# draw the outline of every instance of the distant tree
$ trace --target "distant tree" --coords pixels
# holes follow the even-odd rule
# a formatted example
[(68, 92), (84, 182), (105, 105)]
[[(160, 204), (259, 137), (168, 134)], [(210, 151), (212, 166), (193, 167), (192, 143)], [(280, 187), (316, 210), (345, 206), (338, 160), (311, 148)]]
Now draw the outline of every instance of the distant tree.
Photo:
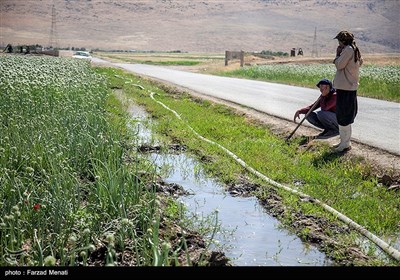
[(270, 50), (264, 50), (259, 53), (263, 55), (274, 56), (287, 56), (290, 55), (286, 52), (278, 51), (280, 52), (274, 52)]

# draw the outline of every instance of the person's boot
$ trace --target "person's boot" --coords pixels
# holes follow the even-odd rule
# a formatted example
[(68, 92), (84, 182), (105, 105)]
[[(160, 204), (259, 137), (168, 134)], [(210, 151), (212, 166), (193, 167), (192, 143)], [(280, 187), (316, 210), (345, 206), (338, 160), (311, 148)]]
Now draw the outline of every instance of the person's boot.
[(350, 125), (344, 126), (339, 125), (340, 144), (334, 146), (333, 149), (336, 152), (342, 152), (352, 147), (350, 142), (352, 130), (351, 129), (351, 123)]
[(332, 147), (332, 150), (335, 151), (335, 149), (339, 147), (343, 141), (343, 139), (344, 129), (343, 131), (344, 126), (338, 125), (339, 134), (340, 138), (340, 142), (336, 144), (335, 143)]

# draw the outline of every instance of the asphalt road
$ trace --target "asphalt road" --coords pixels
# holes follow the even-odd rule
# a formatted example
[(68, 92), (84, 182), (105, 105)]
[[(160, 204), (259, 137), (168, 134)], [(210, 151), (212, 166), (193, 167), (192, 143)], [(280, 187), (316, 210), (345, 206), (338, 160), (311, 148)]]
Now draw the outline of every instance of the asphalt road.
[[(293, 120), (293, 116), (296, 110), (313, 103), (317, 99), (320, 94), (318, 88), (312, 89), (279, 84), (249, 80), (215, 76), (175, 70), (163, 67), (140, 64), (128, 64), (114, 63), (115, 66), (131, 71), (135, 73), (163, 80), (200, 93), (246, 106), (268, 114), (280, 117), (289, 120)], [(357, 141), (389, 152), (400, 156), (400, 104), (396, 103), (361, 97), (358, 97), (358, 114), (352, 127), (352, 138)], [(312, 126), (305, 121), (302, 125), (307, 125)]]

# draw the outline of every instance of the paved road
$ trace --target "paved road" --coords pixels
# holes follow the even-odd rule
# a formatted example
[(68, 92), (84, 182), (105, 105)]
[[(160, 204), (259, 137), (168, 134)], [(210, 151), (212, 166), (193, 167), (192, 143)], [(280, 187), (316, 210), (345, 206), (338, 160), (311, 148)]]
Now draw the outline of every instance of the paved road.
[[(293, 119), (294, 112), (301, 107), (311, 104), (317, 99), (320, 94), (319, 90), (272, 83), (233, 78), (215, 76), (175, 70), (163, 67), (139, 64), (128, 64), (114, 63), (115, 66), (143, 75), (167, 81), (200, 93), (236, 103), (273, 115), (289, 120)], [(353, 131), (352, 138), (360, 142), (389, 152), (400, 156), (400, 104), (398, 103), (377, 100), (368, 98), (358, 97), (359, 110), (355, 122), (352, 126)], [(309, 125), (305, 121), (303, 125)]]

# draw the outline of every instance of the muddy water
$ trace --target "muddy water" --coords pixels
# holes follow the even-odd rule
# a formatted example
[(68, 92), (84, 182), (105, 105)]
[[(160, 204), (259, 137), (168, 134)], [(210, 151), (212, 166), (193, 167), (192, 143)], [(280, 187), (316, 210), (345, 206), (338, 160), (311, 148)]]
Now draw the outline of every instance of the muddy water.
[[(213, 238), (216, 243), (211, 244), (211, 248), (221, 249), (235, 266), (332, 266), (332, 262), (327, 259), (325, 255), (313, 247), (303, 244), (299, 238), (281, 227), (278, 221), (266, 213), (255, 198), (234, 197), (224, 191), (224, 187), (214, 179), (209, 177), (202, 171), (199, 163), (193, 158), (186, 154), (148, 154), (151, 159), (163, 172), (163, 180), (168, 183), (176, 183), (192, 194), (178, 198), (185, 204), (188, 210), (188, 217), (218, 222), (218, 229)], [(131, 128), (136, 131), (140, 139), (138, 144), (154, 144), (151, 133), (145, 126), (146, 115), (145, 111), (139, 107), (132, 105), (128, 108), (133, 120)]]

